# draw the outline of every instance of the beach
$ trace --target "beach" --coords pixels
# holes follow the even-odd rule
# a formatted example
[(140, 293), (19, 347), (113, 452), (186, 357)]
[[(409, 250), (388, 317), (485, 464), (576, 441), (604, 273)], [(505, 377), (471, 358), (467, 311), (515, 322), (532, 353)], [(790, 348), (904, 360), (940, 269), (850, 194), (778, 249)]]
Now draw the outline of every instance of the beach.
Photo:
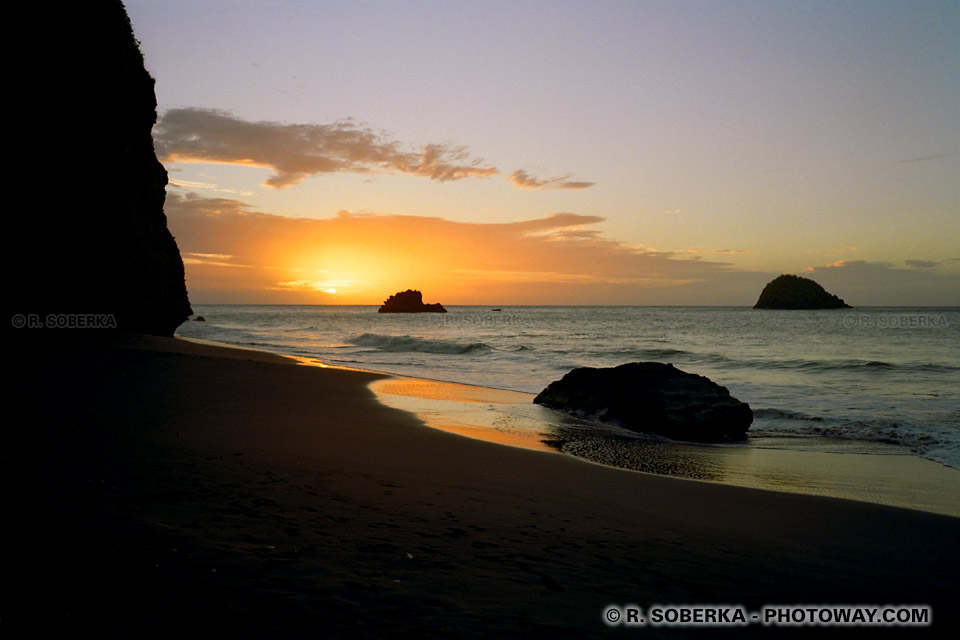
[[(138, 335), (53, 341), (46, 335), (15, 345), (13, 400), (28, 411), (11, 428), (2, 460), (12, 518), (7, 519), (4, 553), (12, 595), (4, 599), (0, 630), (92, 632), (99, 637), (217, 637), (394, 636), (407, 633), (436, 638), (534, 635), (596, 638), (610, 633), (601, 616), (610, 604), (731, 604), (752, 610), (766, 604), (930, 605), (933, 625), (910, 633), (957, 627), (960, 518), (861, 502), (684, 480), (610, 468), (564, 455), (485, 442), (427, 427), (415, 415), (379, 404), (368, 385), (385, 375), (307, 366), (272, 354)], [(644, 628), (644, 637), (743, 633), (735, 629)], [(746, 632), (780, 635), (789, 630), (751, 625)]]
[(787, 492), (843, 498), (960, 517), (960, 471), (912, 454), (908, 448), (882, 443), (868, 443), (828, 438), (807, 438), (803, 449), (796, 448), (795, 438), (750, 437), (747, 441), (723, 444), (689, 443), (637, 437), (634, 433), (603, 438), (583, 436), (583, 432), (603, 426), (600, 422), (581, 419), (533, 404), (534, 394), (401, 376), (391, 376), (369, 384), (379, 402), (414, 414), (429, 426), (468, 437), (540, 451), (561, 452), (604, 465), (665, 476)]

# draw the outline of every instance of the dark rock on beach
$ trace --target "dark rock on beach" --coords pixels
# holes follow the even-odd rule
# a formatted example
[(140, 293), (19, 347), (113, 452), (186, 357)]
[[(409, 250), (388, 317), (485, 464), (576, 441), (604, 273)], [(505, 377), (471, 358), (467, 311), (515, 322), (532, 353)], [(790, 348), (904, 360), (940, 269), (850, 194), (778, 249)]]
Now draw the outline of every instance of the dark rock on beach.
[(754, 308), (759, 309), (774, 309), (795, 310), (852, 308), (837, 296), (829, 293), (820, 285), (812, 280), (798, 276), (785, 274), (778, 277), (765, 286)]
[(12, 120), (17, 122), (23, 144), (11, 151), (25, 170), (18, 190), (31, 196), (11, 218), (6, 234), (12, 286), (7, 295), (13, 312), (23, 314), (98, 314), (114, 318), (110, 325), (123, 330), (168, 336), (192, 314), (185, 287), (183, 262), (163, 211), (167, 173), (155, 155), (151, 132), (156, 119), (154, 80), (148, 73), (124, 6), (119, 0), (91, 2), (58, 3), (54, 10), (42, 2), (18, 7), (10, 23), (29, 32), (20, 44), (19, 58), (27, 62), (17, 64), (11, 84), (18, 87)]
[(418, 313), (423, 312), (446, 313), (446, 309), (439, 303), (424, 304), (422, 300), (422, 293), (418, 290), (412, 290), (408, 290), (391, 295), (378, 310), (379, 313)]
[(668, 364), (653, 362), (627, 363), (613, 368), (577, 368), (566, 374), (561, 380), (553, 382), (534, 399), (534, 403), (583, 417), (613, 423), (636, 432), (654, 433), (671, 439), (695, 442), (719, 442), (743, 439), (753, 420), (753, 415), (749, 405), (732, 397), (727, 389), (702, 376), (684, 372)]

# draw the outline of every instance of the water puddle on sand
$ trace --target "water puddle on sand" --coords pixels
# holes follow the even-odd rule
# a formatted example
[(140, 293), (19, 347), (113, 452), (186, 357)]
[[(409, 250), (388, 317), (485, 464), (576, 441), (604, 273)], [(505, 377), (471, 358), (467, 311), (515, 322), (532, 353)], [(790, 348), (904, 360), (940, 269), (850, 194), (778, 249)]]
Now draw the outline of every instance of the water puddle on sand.
[(534, 395), (525, 393), (445, 382), (401, 377), (393, 377), (371, 382), (370, 387), (380, 402), (388, 406), (416, 414), (430, 427), (477, 439), (535, 450), (557, 452), (557, 448), (546, 443), (551, 437), (548, 410), (532, 403)]

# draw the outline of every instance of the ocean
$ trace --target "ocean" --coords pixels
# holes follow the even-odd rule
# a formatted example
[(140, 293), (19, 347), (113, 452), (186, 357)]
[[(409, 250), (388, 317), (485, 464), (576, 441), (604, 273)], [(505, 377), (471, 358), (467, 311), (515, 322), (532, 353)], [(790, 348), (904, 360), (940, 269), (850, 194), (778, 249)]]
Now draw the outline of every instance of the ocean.
[[(960, 470), (960, 308), (866, 308), (814, 311), (775, 311), (736, 307), (504, 307), (452, 306), (446, 314), (377, 314), (377, 306), (194, 305), (194, 312), (206, 321), (187, 321), (177, 332), (177, 336), (215, 341), (306, 358), (327, 364), (535, 394), (575, 367), (603, 367), (638, 361), (668, 362), (685, 371), (707, 376), (750, 405), (755, 415), (746, 446), (868, 453), (905, 452)], [(630, 445), (640, 436), (607, 426), (577, 421), (575, 437), (567, 429), (562, 439), (578, 439), (568, 450), (591, 458), (587, 443), (605, 439), (605, 448)]]

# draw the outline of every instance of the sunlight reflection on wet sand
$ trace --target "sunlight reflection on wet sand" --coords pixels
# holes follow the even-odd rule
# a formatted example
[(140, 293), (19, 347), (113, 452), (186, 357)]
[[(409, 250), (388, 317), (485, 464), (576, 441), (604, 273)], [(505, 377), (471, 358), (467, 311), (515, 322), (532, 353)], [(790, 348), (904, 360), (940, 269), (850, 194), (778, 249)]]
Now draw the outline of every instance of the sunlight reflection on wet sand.
[(534, 394), (404, 377), (393, 377), (373, 382), (370, 387), (382, 404), (417, 414), (428, 426), (468, 437), (541, 451), (562, 452), (596, 463), (687, 479), (720, 482), (739, 486), (858, 500), (960, 516), (960, 471), (912, 455), (905, 448), (890, 445), (815, 438), (752, 438), (749, 442), (730, 445), (703, 445), (646, 439), (609, 427), (588, 423), (532, 404)]

